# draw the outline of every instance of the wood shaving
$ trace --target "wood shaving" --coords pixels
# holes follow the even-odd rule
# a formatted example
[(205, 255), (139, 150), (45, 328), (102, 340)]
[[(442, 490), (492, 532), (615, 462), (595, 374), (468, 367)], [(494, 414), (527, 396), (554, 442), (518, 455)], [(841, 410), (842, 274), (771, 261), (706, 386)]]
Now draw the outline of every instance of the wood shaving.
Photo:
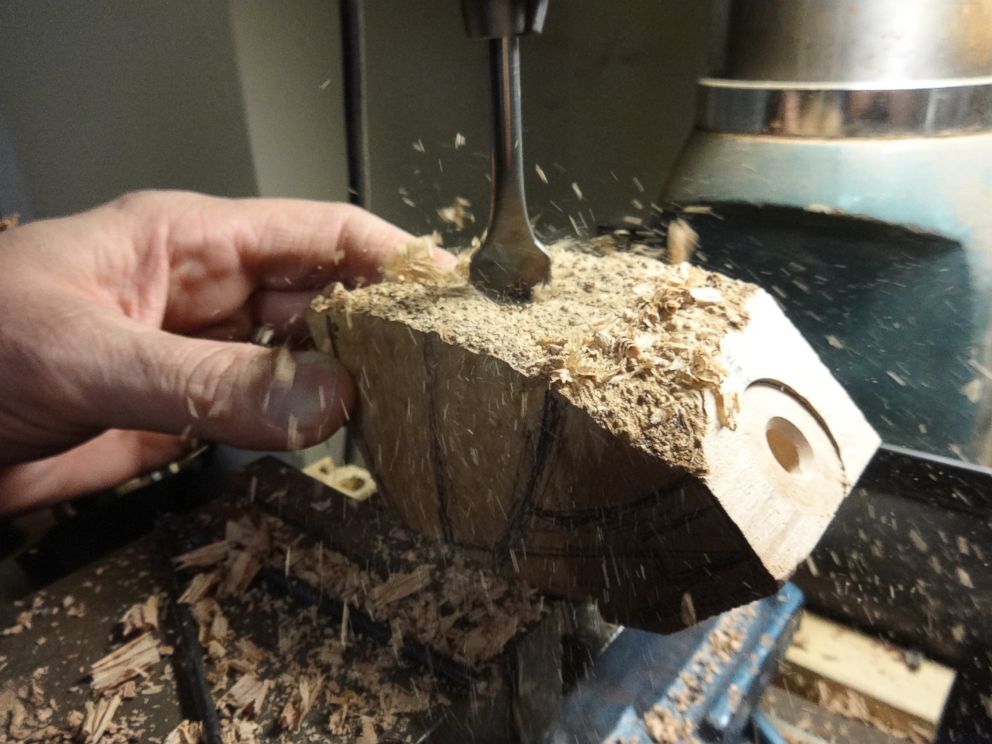
[(319, 676), (315, 677), (305, 676), (299, 680), (297, 688), (284, 706), (279, 718), (281, 727), (294, 732), (298, 732), (302, 723), (312, 708), (323, 686), (323, 678)]
[(15, 741), (26, 740), (33, 727), (33, 720), (24, 704), (19, 698), (12, 685), (4, 688), (0, 693), (0, 725), (5, 724), (7, 733)]
[(222, 727), (221, 738), (222, 744), (259, 744), (261, 733), (260, 727), (256, 722), (243, 719), (235, 719), (233, 720), (227, 720), (222, 723)]
[(229, 520), (225, 526), (225, 539), (232, 547), (238, 546), (255, 555), (266, 555), (272, 550), (272, 536), (266, 522), (254, 523), (247, 516), (237, 520)]
[(25, 631), (31, 629), (32, 625), (33, 612), (30, 610), (25, 610), (18, 614), (14, 624), (0, 631), (0, 635), (6, 636), (19, 635)]
[(91, 688), (97, 692), (112, 689), (131, 679), (147, 676), (151, 668), (160, 661), (159, 643), (152, 633), (145, 633), (111, 652), (90, 666)]
[(429, 284), (435, 286), (464, 286), (468, 276), (468, 265), (467, 258), (459, 261), (454, 271), (443, 269), (436, 264), (435, 255), (440, 248), (441, 241), (438, 233), (420, 237), (408, 243), (398, 247), (394, 255), (384, 263), (382, 270), (384, 281), (398, 283)]
[(369, 716), (363, 716), (361, 733), (357, 740), (357, 744), (378, 744), (379, 738), (376, 731), (375, 722), (373, 718)]
[(262, 566), (262, 562), (248, 551), (238, 551), (235, 555), (220, 590), (222, 594), (243, 593), (254, 579)]
[(660, 744), (677, 744), (688, 741), (697, 741), (695, 734), (695, 726), (692, 721), (676, 714), (665, 706), (655, 705), (652, 709), (646, 712), (643, 717), (645, 727), (653, 742)]
[(203, 598), (192, 607), (194, 617), (199, 625), (198, 642), (204, 646), (212, 657), (220, 658), (226, 655), (226, 649), (223, 644), (227, 641), (230, 634), (229, 624), (218, 602), (212, 598)]
[(441, 220), (452, 225), (458, 230), (462, 230), (469, 224), (475, 224), (475, 217), (471, 210), (471, 201), (461, 197), (456, 197), (453, 203), (449, 206), (438, 209), (437, 213)]
[(273, 386), (286, 389), (291, 387), (295, 378), (296, 368), (295, 362), (289, 348), (285, 346), (281, 346), (277, 352), (274, 363), (273, 378)]
[(413, 572), (393, 574), (386, 582), (374, 587), (369, 594), (369, 602), (376, 610), (380, 610), (387, 605), (415, 594), (428, 585), (431, 581), (431, 567), (427, 565), (420, 565)]
[(271, 685), (271, 681), (262, 681), (253, 674), (245, 674), (237, 681), (217, 703), (218, 707), (225, 707), (230, 709), (232, 713), (253, 718), (259, 715)]
[(227, 557), (229, 546), (227, 540), (221, 540), (184, 553), (175, 558), (174, 563), (177, 570), (187, 570), (191, 568), (202, 568), (211, 567), (221, 564)]
[(203, 724), (197, 721), (183, 720), (166, 738), (164, 744), (200, 744), (203, 736)]
[(698, 245), (698, 233), (685, 221), (679, 218), (674, 220), (669, 224), (667, 238), (667, 259), (669, 263), (675, 265), (690, 261)]
[(145, 602), (132, 605), (124, 614), (119, 622), (122, 636), (127, 638), (135, 634), (158, 630), (159, 626), (159, 606), (160, 600), (158, 594), (152, 594)]
[(119, 693), (110, 698), (102, 698), (95, 703), (88, 700), (85, 704), (85, 717), (80, 730), (81, 736), (86, 744), (95, 744), (99, 742), (110, 726), (114, 716), (122, 701), (122, 697)]
[(194, 575), (187, 587), (178, 600), (179, 603), (194, 605), (206, 596), (219, 582), (221, 578), (219, 572), (209, 572)]
[[(352, 606), (364, 609), (372, 615), (395, 626), (394, 643), (401, 645), (404, 637), (415, 640), (459, 662), (478, 667), (499, 655), (512, 636), (543, 617), (544, 605), (535, 591), (521, 582), (493, 575), (483, 575), (478, 567), (470, 565), (462, 552), (446, 553), (446, 549), (416, 535), (410, 557), (417, 562), (405, 571), (396, 571), (387, 577), (380, 577), (361, 567), (342, 554), (316, 545), (301, 543), (293, 548), (295, 560), (290, 570), (291, 574), (345, 602), (345, 613)], [(281, 535), (287, 532), (286, 525), (274, 517), (269, 517), (273, 533)], [(268, 558), (269, 565), (283, 567), (284, 556), (276, 549)], [(341, 627), (341, 646), (346, 640), (347, 624), (347, 619)], [(288, 535), (278, 540), (292, 540)]]
[(519, 618), (515, 616), (499, 616), (475, 628), (465, 636), (459, 649), (459, 655), (463, 658), (471, 660), (487, 660), (496, 656), (517, 633), (519, 629)]

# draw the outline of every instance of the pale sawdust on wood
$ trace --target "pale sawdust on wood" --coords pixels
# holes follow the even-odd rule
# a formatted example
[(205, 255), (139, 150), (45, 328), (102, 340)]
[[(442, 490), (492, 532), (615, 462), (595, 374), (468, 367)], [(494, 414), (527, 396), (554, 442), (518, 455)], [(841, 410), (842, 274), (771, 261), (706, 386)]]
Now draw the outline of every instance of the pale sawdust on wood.
[(468, 253), (461, 254), (455, 267), (451, 271), (438, 266), (435, 256), (441, 251), (439, 234), (434, 234), (420, 237), (398, 247), (392, 257), (385, 261), (381, 269), (385, 283), (409, 284), (456, 288), (465, 286), (468, 278)]
[(438, 333), (444, 342), (460, 346), (470, 352), (500, 359), (524, 376), (541, 378), (612, 434), (672, 464), (703, 473), (704, 461), (699, 444), (708, 427), (702, 390), (713, 394), (721, 424), (732, 426), (740, 392), (725, 386), (730, 374), (720, 363), (720, 343), (728, 333), (746, 326), (745, 305), (757, 287), (688, 264), (668, 265), (640, 256), (615, 252), (593, 256), (561, 244), (552, 247), (552, 283), (536, 289), (531, 304), (496, 303), (467, 284), (467, 259), (463, 253), (455, 269), (447, 272), (433, 264), (430, 238), (422, 238), (402, 247), (384, 272), (386, 282), (349, 291), (338, 283), (313, 302), (315, 311), (337, 311), (346, 317), (360, 313), (403, 323), (422, 333)]

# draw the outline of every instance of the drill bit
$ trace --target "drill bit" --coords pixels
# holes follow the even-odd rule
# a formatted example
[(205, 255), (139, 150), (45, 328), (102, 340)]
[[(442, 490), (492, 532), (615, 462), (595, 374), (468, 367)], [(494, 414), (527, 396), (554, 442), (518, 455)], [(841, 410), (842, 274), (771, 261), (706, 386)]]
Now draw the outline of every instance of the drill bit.
[(493, 135), (491, 206), (488, 228), (482, 245), (471, 259), (469, 277), (475, 286), (498, 299), (529, 300), (534, 286), (550, 279), (550, 258), (545, 248), (535, 237), (529, 221), (524, 185), (521, 102), (519, 35), (542, 28), (548, 0), (462, 0), (469, 35), (488, 39)]

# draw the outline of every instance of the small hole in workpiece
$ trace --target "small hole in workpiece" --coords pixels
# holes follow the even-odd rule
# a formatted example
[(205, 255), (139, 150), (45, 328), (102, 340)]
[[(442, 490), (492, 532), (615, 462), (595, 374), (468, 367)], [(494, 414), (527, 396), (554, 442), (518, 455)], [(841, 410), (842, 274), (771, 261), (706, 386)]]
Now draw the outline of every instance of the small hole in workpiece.
[(798, 475), (802, 473), (805, 465), (812, 457), (812, 449), (807, 439), (797, 427), (789, 421), (780, 417), (772, 417), (766, 427), (766, 439), (772, 454), (779, 465), (787, 472)]

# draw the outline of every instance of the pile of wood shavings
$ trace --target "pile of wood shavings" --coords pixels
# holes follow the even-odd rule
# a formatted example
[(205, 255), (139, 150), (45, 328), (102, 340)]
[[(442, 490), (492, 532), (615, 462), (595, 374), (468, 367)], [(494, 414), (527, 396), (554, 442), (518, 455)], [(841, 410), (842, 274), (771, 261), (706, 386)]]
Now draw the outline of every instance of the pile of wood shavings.
[(698, 443), (707, 426), (700, 390), (713, 392), (722, 424), (732, 426), (737, 404), (736, 392), (722, 387), (728, 372), (719, 364), (720, 342), (728, 331), (742, 328), (748, 320), (744, 306), (756, 287), (687, 264), (669, 265), (640, 256), (618, 253), (596, 256), (581, 252), (582, 246), (552, 245), (552, 284), (535, 289), (533, 302), (521, 305), (494, 302), (468, 284), (466, 253), (451, 272), (437, 268), (430, 255), (435, 248), (427, 237), (404, 246), (384, 272), (385, 283), (349, 291), (338, 284), (313, 304), (317, 311), (332, 309), (349, 314), (363, 313), (405, 323), (417, 331), (438, 333), (443, 340), (476, 353), (500, 358), (523, 375), (544, 378), (573, 404), (586, 410), (608, 431), (671, 462), (697, 472), (704, 469)]
[(48, 672), (46, 666), (36, 669), (30, 680), (25, 684), (5, 683), (0, 689), (0, 742), (19, 742), (33, 740), (58, 741), (72, 741), (74, 731), (65, 730), (56, 725), (56, 715), (59, 710), (58, 702), (47, 694), (43, 685), (44, 679)]
[[(414, 740), (411, 716), (448, 702), (430, 681), (410, 682), (397, 673), (401, 666), (389, 647), (376, 647), (357, 637), (342, 645), (336, 627), (325, 618), (282, 599), (274, 599), (257, 585), (243, 594), (201, 599), (194, 611), (200, 624), (200, 639), (207, 647), (204, 666), (220, 716), (225, 744), (234, 744), (272, 740), (315, 741), (352, 741), (368, 744)], [(166, 739), (164, 744), (190, 744), (200, 741), (201, 726), (193, 721), (183, 721)]]
[[(117, 744), (144, 739), (146, 714), (138, 708), (119, 714), (122, 704), (139, 696), (153, 695), (162, 689), (153, 679), (161, 668), (160, 661), (173, 651), (170, 647), (162, 645), (158, 636), (160, 596), (152, 593), (147, 600), (127, 608), (117, 625), (115, 647), (89, 666), (89, 699), (85, 700), (82, 710), (60, 711), (59, 701), (45, 690), (44, 683), (48, 674), (48, 666), (36, 669), (29, 683), (19, 686), (7, 684), (0, 692), (0, 742), (18, 741), (73, 742), (87, 744)], [(60, 603), (67, 617), (82, 617), (86, 611), (68, 594)], [(43, 595), (36, 595), (29, 614), (43, 613)], [(19, 626), (31, 622), (23, 614), (18, 620)]]
[[(177, 558), (177, 565), (207, 569), (192, 577), (183, 598), (195, 608), (208, 607), (213, 593), (241, 595), (240, 583), (250, 582), (264, 563), (277, 568), (391, 625), (394, 648), (402, 644), (404, 638), (411, 639), (468, 666), (479, 668), (500, 654), (507, 643), (523, 628), (538, 621), (546, 611), (542, 597), (521, 582), (483, 573), (468, 563), (462, 554), (411, 535), (415, 543), (404, 558), (409, 567), (385, 577), (364, 569), (342, 554), (302, 536), (276, 517), (264, 515), (227, 522), (225, 541), (197, 549)], [(244, 554), (252, 555), (250, 574), (232, 582), (230, 577), (243, 562)], [(206, 611), (196, 611), (207, 619)]]
[[(278, 519), (254, 514), (225, 522), (222, 539), (182, 555), (175, 564), (191, 572), (183, 596), (197, 622), (208, 680), (221, 716), (224, 744), (261, 741), (274, 737), (313, 741), (340, 740), (374, 744), (414, 740), (449, 702), (441, 684), (424, 671), (403, 661), (395, 649), (406, 638), (415, 638), (439, 652), (478, 667), (482, 679), (497, 666), (485, 662), (500, 652), (509, 637), (543, 614), (543, 602), (530, 591), (482, 574), (447, 549), (422, 548), (413, 539), (406, 554), (389, 562), (398, 568), (388, 577), (366, 569), (300, 535)], [(0, 742), (33, 740), (111, 744), (140, 740), (170, 744), (191, 744), (201, 738), (200, 725), (185, 720), (163, 739), (145, 735), (145, 710), (132, 699), (150, 696), (173, 684), (170, 665), (161, 663), (174, 651), (161, 642), (163, 600), (157, 588), (143, 601), (121, 609), (113, 641), (101, 658), (87, 658), (89, 699), (76, 710), (62, 709), (46, 690), (44, 667), (26, 684), (0, 688)], [(342, 629), (340, 620), (273, 596), (253, 578), (266, 564), (304, 580), (325, 593), (350, 598), (349, 607), (366, 611), (393, 627), (393, 645), (376, 644)], [(46, 610), (37, 596), (9, 632), (20, 633)], [(62, 611), (83, 609), (71, 596), (63, 598)], [(481, 694), (498, 684), (496, 677), (474, 689)]]
[[(330, 735), (365, 744), (376, 744), (383, 735), (390, 741), (410, 741), (412, 717), (449, 703), (434, 681), (419, 674), (411, 684), (394, 680), (401, 665), (398, 649), (406, 639), (414, 639), (440, 653), (480, 670), (481, 676), (496, 669), (485, 667), (517, 632), (544, 615), (543, 602), (531, 590), (496, 577), (483, 576), (462, 559), (427, 544), (410, 549), (403, 559), (410, 567), (387, 576), (376, 575), (316, 541), (308, 540), (276, 517), (254, 513), (226, 523), (224, 539), (178, 556), (176, 566), (199, 571), (191, 577), (183, 595), (200, 627), (199, 640), (205, 651), (209, 680), (231, 742), (253, 741), (269, 726), (323, 740)], [(349, 633), (346, 618), (329, 618), (275, 599), (251, 581), (264, 564), (273, 567), (391, 625), (392, 644), (378, 647)], [(268, 625), (272, 640), (256, 644), (243, 625)], [(170, 742), (182, 744), (187, 730), (178, 728)], [(250, 575), (241, 573), (245, 555), (251, 556)]]

